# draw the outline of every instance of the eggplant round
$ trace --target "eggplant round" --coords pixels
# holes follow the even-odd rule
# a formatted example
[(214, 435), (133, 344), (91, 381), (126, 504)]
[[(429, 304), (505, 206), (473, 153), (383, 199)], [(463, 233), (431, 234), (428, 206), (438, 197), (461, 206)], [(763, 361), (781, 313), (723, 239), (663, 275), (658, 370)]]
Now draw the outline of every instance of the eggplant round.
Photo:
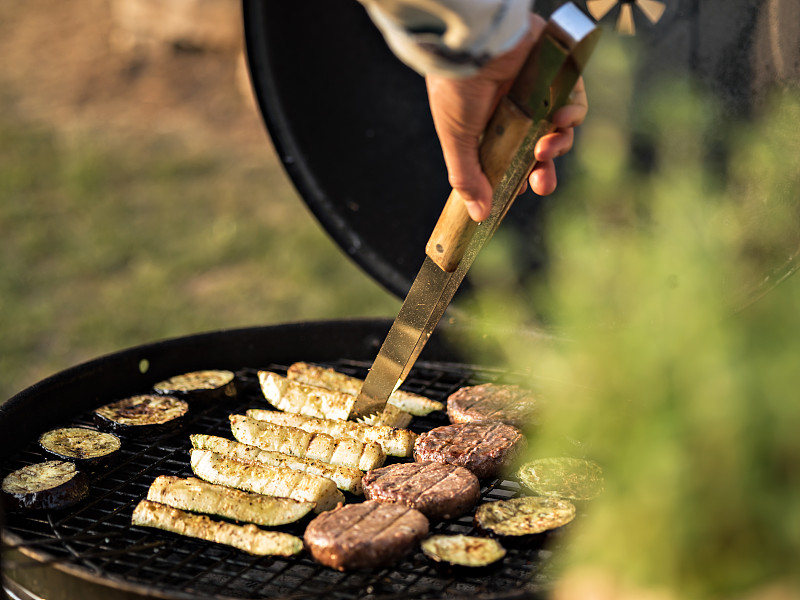
[(154, 394), (144, 394), (129, 397), (103, 406), (95, 410), (95, 423), (101, 429), (120, 435), (138, 438), (155, 436), (173, 432), (179, 429), (185, 422), (189, 409), (188, 403), (173, 396)]
[(422, 552), (434, 561), (454, 566), (479, 568), (488, 566), (506, 556), (506, 551), (496, 539), (455, 534), (457, 535), (434, 535), (424, 540), (421, 545)]
[(157, 393), (175, 396), (190, 401), (199, 402), (217, 401), (236, 396), (237, 391), (235, 381), (235, 375), (232, 371), (224, 370), (201, 370), (177, 375), (155, 384), (154, 389)]
[(3, 478), (2, 487), (4, 503), (9, 509), (43, 510), (55, 510), (72, 506), (89, 495), (89, 483), (87, 475), (78, 469), (75, 464), (69, 461), (54, 460), (28, 465), (13, 472)]
[(64, 427), (45, 432), (39, 438), (39, 444), (44, 450), (60, 459), (72, 461), (80, 467), (91, 471), (109, 464), (117, 457), (121, 447), (120, 438), (112, 433), (102, 432), (82, 427)]

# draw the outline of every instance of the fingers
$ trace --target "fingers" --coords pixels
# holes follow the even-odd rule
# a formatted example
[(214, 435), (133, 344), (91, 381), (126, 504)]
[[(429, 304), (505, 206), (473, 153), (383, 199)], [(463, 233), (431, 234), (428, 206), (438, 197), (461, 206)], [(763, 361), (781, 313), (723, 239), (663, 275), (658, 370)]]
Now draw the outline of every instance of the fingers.
[(569, 100), (567, 104), (553, 114), (552, 121), (557, 128), (573, 128), (578, 126), (583, 123), (588, 111), (588, 100), (583, 79), (581, 76), (569, 96)]
[(552, 160), (537, 162), (533, 170), (529, 176), (528, 181), (533, 192), (541, 196), (545, 196), (551, 194), (555, 191), (557, 184), (557, 178), (555, 166)]

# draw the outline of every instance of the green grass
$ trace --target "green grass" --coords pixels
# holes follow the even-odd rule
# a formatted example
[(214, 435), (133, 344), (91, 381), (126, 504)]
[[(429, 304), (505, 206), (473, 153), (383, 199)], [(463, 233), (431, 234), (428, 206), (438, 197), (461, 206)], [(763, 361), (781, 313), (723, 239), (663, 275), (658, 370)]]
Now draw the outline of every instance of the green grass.
[[(800, 400), (800, 280), (796, 274), (776, 286), (769, 281), (760, 300), (743, 307), (741, 292), (758, 283), (800, 249), (800, 144), (796, 124), (800, 116), (800, 96), (778, 96), (748, 123), (730, 121), (722, 136), (728, 140), (725, 169), (705, 158), (720, 106), (682, 81), (666, 84), (637, 110), (649, 123), (636, 136), (650, 135), (655, 161), (646, 173), (630, 166), (625, 75), (608, 68), (591, 88), (595, 108), (575, 149), (580, 177), (569, 181), (547, 229), (557, 252), (546, 285), (532, 280), (519, 285), (500, 268), (514, 252), (493, 241), (495, 259), (487, 269), (476, 264), (473, 274), (483, 282), (473, 299), (486, 324), (471, 343), (505, 350), (505, 363), (528, 373), (541, 401), (540, 425), (529, 439), (528, 457), (575, 455), (599, 461), (605, 473), (605, 490), (598, 499), (580, 506), (580, 523), (566, 533), (557, 560), (569, 580), (581, 583), (583, 591), (566, 597), (626, 598), (703, 599), (756, 598), (797, 598), (800, 593)], [(500, 338), (490, 345), (494, 332), (515, 331), (522, 322), (537, 322), (540, 312), (563, 337), (552, 339)], [(614, 68), (621, 69), (625, 58), (611, 54)]]
[(219, 329), (328, 318), (394, 315), (400, 303), (368, 278), (328, 237), (304, 206), (279, 165), (265, 157), (264, 162), (189, 149), (177, 140), (155, 139), (139, 141), (88, 134), (70, 139), (44, 127), (18, 122), (7, 111), (0, 121), (0, 398), (5, 398), (50, 374), (96, 356), (157, 339)]

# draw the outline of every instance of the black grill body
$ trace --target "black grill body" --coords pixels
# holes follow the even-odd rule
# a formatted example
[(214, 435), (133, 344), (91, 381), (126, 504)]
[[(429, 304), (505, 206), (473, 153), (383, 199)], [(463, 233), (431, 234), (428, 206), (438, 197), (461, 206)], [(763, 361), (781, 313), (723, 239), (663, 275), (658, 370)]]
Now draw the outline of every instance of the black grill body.
[[(35, 440), (49, 427), (67, 425), (92, 426), (92, 410), (98, 406), (124, 396), (144, 392), (166, 376), (206, 368), (225, 368), (237, 371), (238, 396), (219, 404), (194, 408), (183, 430), (150, 440), (124, 440), (121, 460), (92, 477), (90, 497), (71, 508), (47, 513), (7, 513), (3, 536), (8, 547), (4, 566), (10, 581), (46, 598), (160, 597), (165, 598), (328, 598), (333, 599), (386, 598), (533, 597), (547, 587), (547, 566), (562, 534), (555, 531), (509, 547), (509, 555), (497, 566), (476, 571), (447, 569), (432, 562), (418, 550), (393, 566), (378, 570), (341, 573), (315, 563), (306, 552), (291, 558), (252, 556), (229, 547), (130, 525), (131, 513), (155, 477), (162, 474), (192, 475), (188, 461), (189, 433), (208, 433), (231, 438), (227, 415), (267, 405), (258, 385), (256, 370), (265, 369), (283, 373), (294, 360), (313, 361), (363, 378), (390, 324), (386, 321), (352, 321), (301, 324), (211, 333), (156, 343), (120, 352), (62, 372), (19, 394), (1, 408), (3, 474), (46, 458)], [(441, 401), (461, 386), (491, 381), (518, 382), (519, 378), (496, 367), (470, 365), (446, 347), (445, 335), (437, 331), (403, 388)], [(519, 484), (512, 480), (482, 481), (482, 501), (509, 498), (519, 494)], [(432, 533), (476, 533), (470, 513), (461, 518), (432, 524)], [(449, 421), (442, 412), (414, 419), (411, 429), (419, 433)], [(279, 529), (302, 536), (307, 520)], [(347, 502), (361, 501), (354, 496), (347, 496)]]

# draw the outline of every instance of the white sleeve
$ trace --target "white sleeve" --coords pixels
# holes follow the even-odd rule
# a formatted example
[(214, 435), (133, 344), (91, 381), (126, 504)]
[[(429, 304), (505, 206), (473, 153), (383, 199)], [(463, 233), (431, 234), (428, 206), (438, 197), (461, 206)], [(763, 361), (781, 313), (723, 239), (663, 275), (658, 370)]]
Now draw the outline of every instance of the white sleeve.
[(529, 29), (529, 14), (534, 0), (359, 0), (365, 7), (370, 17), (383, 34), (390, 48), (401, 60), (421, 74), (433, 73), (451, 76), (465, 76), (474, 73), (490, 59), (512, 48)]

